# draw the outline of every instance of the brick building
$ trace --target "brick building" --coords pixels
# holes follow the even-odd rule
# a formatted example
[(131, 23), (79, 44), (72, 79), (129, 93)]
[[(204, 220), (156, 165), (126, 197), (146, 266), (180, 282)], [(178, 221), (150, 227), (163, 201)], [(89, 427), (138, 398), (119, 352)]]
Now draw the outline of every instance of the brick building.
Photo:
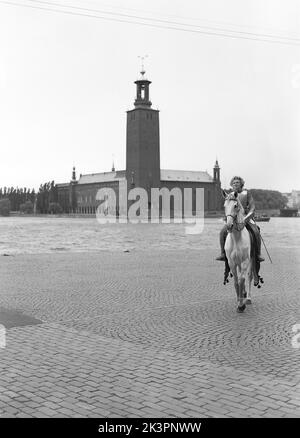
[(74, 167), (71, 181), (63, 184), (57, 184), (58, 190), (58, 202), (66, 213), (95, 214), (100, 201), (96, 200), (97, 191), (102, 187), (111, 188), (115, 190), (118, 205), (119, 186), (127, 182), (127, 190), (137, 187), (143, 188), (147, 191), (150, 205), (151, 199), (151, 188), (160, 188), (164, 187), (168, 189), (179, 188), (183, 194), (184, 188), (193, 188), (193, 212), (195, 208), (195, 188), (204, 188), (204, 205), (205, 211), (214, 211), (222, 209), (222, 200), (220, 186), (220, 168), (217, 160), (214, 166), (212, 176), (205, 171), (164, 170), (160, 168), (160, 146), (159, 123), (159, 111), (151, 108), (149, 89), (151, 82), (145, 78), (145, 71), (141, 71), (141, 78), (136, 81), (136, 97), (133, 109), (127, 112), (126, 151), (126, 170), (115, 171), (114, 164), (110, 172), (80, 175), (77, 181)]

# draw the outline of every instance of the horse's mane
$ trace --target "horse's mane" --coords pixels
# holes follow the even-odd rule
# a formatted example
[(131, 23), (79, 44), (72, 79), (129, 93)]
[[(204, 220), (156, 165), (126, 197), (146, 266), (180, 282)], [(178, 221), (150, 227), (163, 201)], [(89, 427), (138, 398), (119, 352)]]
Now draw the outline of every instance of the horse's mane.
[(240, 207), (239, 212), (238, 210), (237, 219), (239, 223), (241, 218), (242, 219), (243, 219), (245, 215), (245, 211), (243, 205), (242, 206), (241, 202), (239, 198), (236, 198), (238, 203)]

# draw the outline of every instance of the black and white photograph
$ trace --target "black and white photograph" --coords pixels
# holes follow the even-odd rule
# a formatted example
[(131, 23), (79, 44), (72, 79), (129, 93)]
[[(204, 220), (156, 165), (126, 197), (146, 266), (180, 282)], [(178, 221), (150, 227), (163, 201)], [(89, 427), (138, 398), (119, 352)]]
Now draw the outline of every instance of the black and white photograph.
[(300, 419), (300, 1), (294, 0), (23, 0), (0, 0), (0, 419), (30, 419), (31, 429), (43, 419), (90, 420), (97, 435), (115, 433), (127, 436), (143, 433), (201, 433), (201, 427), (217, 419)]

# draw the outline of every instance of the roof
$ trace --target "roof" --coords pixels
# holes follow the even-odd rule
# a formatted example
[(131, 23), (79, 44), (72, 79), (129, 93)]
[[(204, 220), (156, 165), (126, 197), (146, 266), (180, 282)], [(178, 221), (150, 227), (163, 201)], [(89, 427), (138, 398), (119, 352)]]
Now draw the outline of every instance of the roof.
[(82, 175), (80, 177), (78, 181), (78, 185), (85, 184), (97, 183), (106, 182), (119, 181), (125, 179), (125, 170), (121, 170), (123, 171), (116, 171), (97, 173)]
[(70, 183), (59, 183), (57, 184), (56, 185), (56, 186), (61, 188), (65, 187), (69, 187)]
[(161, 181), (173, 181), (196, 182), (213, 182), (213, 178), (205, 171), (197, 171), (175, 170), (162, 170), (161, 169), (160, 174)]
[[(193, 182), (200, 182), (213, 183), (213, 178), (205, 171), (197, 171), (175, 170), (160, 170), (160, 177), (161, 181)], [(122, 170), (120, 171), (115, 171), (96, 173), (81, 175), (78, 181), (78, 185), (98, 183), (118, 181), (124, 180), (126, 176), (126, 170)], [(56, 184), (61, 188), (68, 187), (70, 183), (64, 183), (62, 184)]]

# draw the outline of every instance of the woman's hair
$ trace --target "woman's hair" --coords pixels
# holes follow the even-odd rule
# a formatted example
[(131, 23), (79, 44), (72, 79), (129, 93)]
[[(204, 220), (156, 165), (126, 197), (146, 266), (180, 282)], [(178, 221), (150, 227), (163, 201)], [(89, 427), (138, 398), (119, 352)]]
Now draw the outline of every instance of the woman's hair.
[(235, 176), (231, 179), (230, 184), (232, 186), (234, 180), (239, 180), (241, 184), (241, 187), (243, 187), (245, 183), (245, 181), (239, 176)]

